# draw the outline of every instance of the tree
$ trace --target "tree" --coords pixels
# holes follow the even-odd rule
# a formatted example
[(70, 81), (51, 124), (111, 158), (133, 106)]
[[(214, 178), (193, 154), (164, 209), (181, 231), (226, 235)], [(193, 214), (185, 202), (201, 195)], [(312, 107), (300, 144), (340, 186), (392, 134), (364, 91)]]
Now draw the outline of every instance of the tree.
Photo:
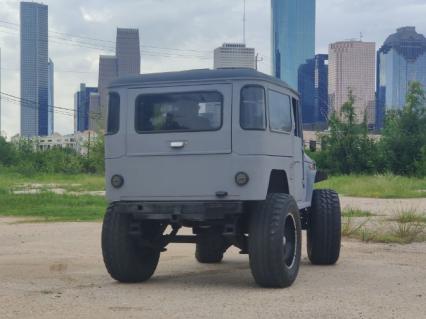
[(417, 82), (410, 83), (406, 99), (406, 106), (401, 110), (394, 110), (387, 113), (385, 120), (385, 126), (383, 132), (383, 136), (380, 144), (383, 158), (386, 168), (396, 174), (405, 175), (425, 175), (426, 147), (426, 96), (421, 84)]
[(4, 138), (0, 136), (0, 164), (7, 166), (14, 164), (16, 162), (17, 156), (16, 151), (12, 144), (7, 142)]
[(366, 120), (359, 124), (356, 113), (354, 108), (355, 98), (351, 91), (349, 91), (348, 100), (341, 108), (340, 117), (335, 113), (332, 114), (330, 120), (330, 129), (329, 133), (323, 137), (323, 147), (325, 154), (322, 155), (321, 161), (328, 163), (327, 168), (332, 172), (347, 174), (354, 173), (374, 172), (376, 167), (377, 151), (374, 141), (368, 137), (368, 130)]

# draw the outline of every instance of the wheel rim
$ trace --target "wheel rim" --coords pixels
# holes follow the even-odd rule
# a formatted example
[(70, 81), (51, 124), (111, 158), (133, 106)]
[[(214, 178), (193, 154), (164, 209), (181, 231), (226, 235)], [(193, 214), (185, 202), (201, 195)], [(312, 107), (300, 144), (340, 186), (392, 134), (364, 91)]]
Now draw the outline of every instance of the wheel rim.
[(284, 231), (283, 241), (284, 259), (285, 263), (287, 267), (292, 268), (296, 260), (297, 235), (296, 228), (296, 223), (294, 218), (290, 213), (285, 220)]

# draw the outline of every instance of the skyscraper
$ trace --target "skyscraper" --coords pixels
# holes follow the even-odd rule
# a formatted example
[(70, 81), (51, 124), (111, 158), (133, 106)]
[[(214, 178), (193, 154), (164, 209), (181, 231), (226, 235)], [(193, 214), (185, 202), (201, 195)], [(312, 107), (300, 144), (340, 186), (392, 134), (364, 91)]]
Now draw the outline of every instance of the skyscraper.
[(306, 63), (299, 67), (298, 85), (301, 96), (302, 114), (303, 123), (305, 128), (314, 129), (323, 129), (327, 126), (328, 112), (328, 55), (324, 54), (318, 54), (312, 59), (307, 60)]
[(249, 68), (256, 69), (256, 63), (255, 48), (247, 48), (245, 44), (235, 43), (225, 43), (220, 47), (216, 48), (214, 51), (214, 69), (223, 68)]
[(48, 89), (48, 9), (47, 5), (31, 2), (21, 2), (20, 7), (20, 21), (21, 25), (20, 32), (20, 57), (21, 81), (20, 85), (21, 93), (21, 135), (25, 136), (48, 135), (49, 131)]
[(54, 65), (53, 61), (49, 58), (48, 67), (48, 131), (47, 135), (52, 135), (54, 130)]
[(396, 109), (402, 109), (405, 103), (408, 86), (411, 81), (419, 81), (426, 89), (426, 39), (423, 35), (416, 32), (415, 27), (403, 27), (396, 30), (397, 32), (389, 36), (377, 53), (377, 85), (376, 90), (377, 94), (376, 115), (376, 130), (383, 128), (385, 114), (387, 110)]
[(85, 83), (81, 83), (79, 91), (75, 93), (74, 98), (75, 111), (74, 126), (74, 132), (83, 132), (89, 129), (90, 119), (89, 121), (90, 98), (91, 93), (97, 93), (98, 89), (95, 87), (87, 87)]
[(108, 102), (108, 86), (113, 80), (117, 78), (118, 74), (117, 67), (117, 56), (101, 55), (99, 59), (99, 68), (98, 87), (100, 98), (100, 108), (101, 116), (104, 120), (106, 114)]
[[(98, 80), (99, 106), (91, 104), (90, 112), (95, 112), (92, 110), (99, 110), (100, 115), (95, 113), (89, 116), (97, 119), (90, 122), (94, 125), (89, 125), (92, 130), (103, 129), (105, 125), (105, 121), (108, 102), (108, 87), (112, 80), (116, 79), (118, 77), (140, 74), (140, 52), (139, 33), (138, 29), (131, 29), (117, 28), (116, 47), (116, 56), (101, 55), (99, 61), (99, 75)], [(92, 103), (96, 103), (96, 99), (92, 99)]]
[(298, 75), (299, 67), (309, 59), (314, 58), (315, 52), (315, 15), (316, 9), (315, 4), (315, 0), (271, 0), (272, 8), (272, 43), (273, 75), (288, 83), (293, 88), (298, 89)]
[(103, 120), (100, 116), (101, 112), (100, 111), (100, 97), (99, 93), (90, 93), (89, 98), (89, 128), (87, 129), (94, 131), (98, 131), (101, 126), (101, 124)]
[(118, 77), (126, 76), (127, 75), (140, 74), (140, 63), (141, 57), (140, 52), (139, 33), (138, 29), (117, 28), (116, 44), (117, 70)]
[(342, 105), (348, 101), (348, 95), (351, 90), (355, 98), (354, 106), (358, 122), (362, 122), (366, 115), (369, 126), (374, 125), (375, 86), (375, 43), (358, 41), (343, 41), (334, 43), (329, 45), (329, 77), (328, 86), (330, 111), (335, 111), (339, 116)]

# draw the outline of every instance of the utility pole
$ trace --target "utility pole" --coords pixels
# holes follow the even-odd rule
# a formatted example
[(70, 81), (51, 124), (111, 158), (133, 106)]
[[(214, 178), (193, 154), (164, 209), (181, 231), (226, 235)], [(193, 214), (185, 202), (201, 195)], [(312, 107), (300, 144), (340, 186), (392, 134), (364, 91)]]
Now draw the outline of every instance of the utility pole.
[(256, 59), (255, 62), (256, 70), (258, 70), (258, 62), (260, 62), (264, 61), (263, 57), (260, 57), (258, 53), (257, 52), (255, 59)]
[(243, 0), (243, 6), (244, 4), (243, 13), (243, 43), (246, 44), (246, 0)]

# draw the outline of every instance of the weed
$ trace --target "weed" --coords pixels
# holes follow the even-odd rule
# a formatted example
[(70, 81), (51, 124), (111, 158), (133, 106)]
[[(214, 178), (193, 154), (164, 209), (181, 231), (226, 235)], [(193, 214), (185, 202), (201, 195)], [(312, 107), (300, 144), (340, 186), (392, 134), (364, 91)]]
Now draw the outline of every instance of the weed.
[(348, 237), (350, 237), (358, 233), (365, 225), (369, 220), (369, 219), (366, 220), (360, 223), (355, 224), (352, 219), (352, 217), (346, 217), (345, 221), (342, 225), (342, 235)]
[(342, 213), (342, 216), (345, 217), (351, 218), (352, 217), (369, 217), (376, 216), (370, 212), (356, 209), (349, 208), (351, 209), (344, 210)]
[(412, 209), (410, 210), (402, 210), (397, 212), (395, 217), (390, 218), (389, 220), (392, 221), (403, 224), (410, 223), (426, 223), (426, 214), (421, 214), (416, 211), (416, 210)]

